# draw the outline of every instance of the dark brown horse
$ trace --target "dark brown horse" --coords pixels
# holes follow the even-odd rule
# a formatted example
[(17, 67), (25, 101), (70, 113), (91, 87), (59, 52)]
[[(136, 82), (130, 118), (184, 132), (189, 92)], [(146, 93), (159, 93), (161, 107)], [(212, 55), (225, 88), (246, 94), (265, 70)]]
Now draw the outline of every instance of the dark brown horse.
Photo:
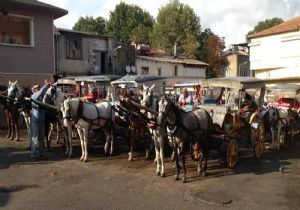
[[(175, 156), (177, 172), (175, 176), (175, 180), (179, 179), (180, 170), (179, 159), (179, 155), (181, 158), (184, 172), (182, 181), (186, 183), (185, 151), (190, 143), (197, 143), (201, 148), (201, 154), (199, 158), (198, 168), (197, 170), (199, 174), (206, 175), (207, 165), (207, 161), (209, 153), (209, 139), (210, 139), (213, 122), (211, 117), (207, 111), (203, 109), (196, 109), (192, 111), (187, 112), (183, 110), (178, 107), (168, 98), (162, 98), (159, 103), (158, 126), (167, 126), (168, 135), (172, 136), (173, 142), (173, 151)], [(203, 156), (205, 159), (205, 165), (203, 170), (202, 164), (202, 160)]]
[(129, 127), (129, 135), (130, 139), (129, 150), (129, 156), (128, 161), (132, 161), (133, 151), (135, 146), (137, 142), (137, 135), (139, 134), (141, 137), (141, 141), (143, 141), (146, 149), (146, 152), (145, 159), (149, 159), (149, 151), (146, 137), (147, 125), (147, 118), (141, 113), (140, 112), (139, 108), (136, 107), (132, 105), (128, 99), (135, 101), (137, 101), (137, 99), (131, 94), (127, 95), (126, 94), (124, 98), (120, 100), (120, 113), (124, 115), (125, 117), (126, 123)]

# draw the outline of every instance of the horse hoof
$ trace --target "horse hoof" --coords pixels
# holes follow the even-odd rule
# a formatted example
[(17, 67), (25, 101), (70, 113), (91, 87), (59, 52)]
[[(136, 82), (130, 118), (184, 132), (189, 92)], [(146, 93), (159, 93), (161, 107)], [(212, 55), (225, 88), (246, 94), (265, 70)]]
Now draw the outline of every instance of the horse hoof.
[(88, 162), (88, 159), (84, 159), (83, 162)]
[(206, 177), (207, 175), (206, 171), (205, 173), (204, 171), (202, 174), (202, 177)]
[(186, 183), (186, 179), (185, 176), (182, 180), (182, 183)]
[(177, 175), (175, 175), (174, 180), (177, 181), (179, 180), (179, 176)]
[(71, 159), (72, 157), (73, 159), (73, 155), (71, 154), (67, 157)]
[(160, 172), (159, 171), (155, 173), (157, 174), (155, 175), (160, 176)]
[(83, 161), (83, 158), (80, 158), (80, 161)]
[(163, 173), (162, 172), (161, 177), (165, 177), (165, 173)]
[(110, 153), (109, 156), (114, 156), (114, 153)]
[(13, 140), (17, 141), (20, 141), (18, 138)]
[(131, 162), (132, 162), (132, 158), (129, 158), (128, 161)]

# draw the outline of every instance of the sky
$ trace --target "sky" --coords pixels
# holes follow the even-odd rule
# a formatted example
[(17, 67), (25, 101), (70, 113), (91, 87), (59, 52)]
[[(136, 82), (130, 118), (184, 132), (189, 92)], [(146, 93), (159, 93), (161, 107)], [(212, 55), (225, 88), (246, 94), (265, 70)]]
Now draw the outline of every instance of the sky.
[[(300, 15), (300, 0), (219, 0), (180, 0), (181, 3), (187, 4), (194, 9), (195, 13), (200, 17), (202, 30), (209, 28), (215, 33), (224, 38), (227, 46), (234, 44), (245, 42), (245, 35), (248, 31), (252, 30), (257, 23), (268, 18), (279, 17), (285, 20), (287, 20)], [(121, 2), (120, 0), (40, 0), (40, 1), (66, 9), (69, 13), (65, 16), (54, 21), (56, 26), (62, 28), (71, 29), (79, 17), (88, 15), (96, 17), (100, 16), (109, 20), (110, 11), (114, 10), (115, 6)], [(121, 0), (128, 4), (134, 4), (139, 6), (150, 13), (155, 19), (158, 14), (161, 7), (167, 4), (170, 0)]]

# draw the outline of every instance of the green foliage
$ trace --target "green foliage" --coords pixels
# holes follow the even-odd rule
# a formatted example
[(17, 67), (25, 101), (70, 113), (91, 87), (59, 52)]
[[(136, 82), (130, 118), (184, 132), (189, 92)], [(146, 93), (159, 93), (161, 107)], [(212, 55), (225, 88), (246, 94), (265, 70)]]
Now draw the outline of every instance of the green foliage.
[(171, 0), (167, 5), (160, 8), (159, 13), (157, 17), (157, 21), (154, 26), (152, 32), (150, 41), (152, 46), (158, 48), (169, 51), (172, 51), (176, 41), (178, 44), (178, 49), (179, 53), (186, 53), (190, 57), (194, 57), (198, 48), (198, 44), (196, 40), (197, 36), (200, 32), (201, 27), (200, 24), (200, 19), (195, 13), (193, 9), (189, 6), (185, 4), (180, 3), (179, 0)]
[(198, 59), (205, 62), (209, 64), (207, 68), (207, 77), (209, 78), (214, 77), (218, 77), (222, 76), (223, 72), (223, 69), (228, 65), (228, 61), (226, 57), (225, 55), (224, 57), (223, 51), (225, 48), (225, 43), (224, 38), (222, 38), (215, 34), (209, 29), (205, 29), (198, 37), (198, 41), (200, 45), (198, 53)]
[(103, 35), (105, 32), (106, 25), (106, 21), (104, 18), (100, 17), (98, 17), (94, 19), (93, 16), (87, 16), (85, 17), (80, 17), (73, 27), (73, 30), (84, 32), (86, 32), (95, 33), (99, 35)]
[(114, 11), (110, 12), (110, 17), (107, 26), (107, 33), (115, 37), (118, 42), (123, 43), (130, 43), (131, 39), (132, 38), (139, 41), (141, 40), (147, 43), (149, 42), (149, 33), (152, 29), (154, 23), (154, 19), (148, 12), (143, 10), (139, 7), (135, 5), (129, 5), (123, 2), (121, 2), (115, 7)]
[(258, 22), (256, 26), (255, 26), (253, 30), (249, 31), (247, 35), (251, 35), (267, 29), (268, 29), (281, 23), (285, 21), (284, 20), (280, 18), (276, 17), (275, 17), (271, 19), (267, 19), (263, 21)]

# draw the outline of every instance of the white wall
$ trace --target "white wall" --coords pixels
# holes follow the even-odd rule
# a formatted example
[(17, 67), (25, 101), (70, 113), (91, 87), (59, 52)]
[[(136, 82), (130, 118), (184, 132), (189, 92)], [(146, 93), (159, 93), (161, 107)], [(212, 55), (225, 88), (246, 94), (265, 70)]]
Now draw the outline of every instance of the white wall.
[[(201, 79), (205, 79), (206, 75), (206, 72), (205, 67), (201, 68), (184, 68), (184, 65), (179, 63), (164, 62), (152, 61), (147, 61), (143, 59), (137, 58), (137, 74), (142, 74), (142, 67), (148, 67), (149, 69), (149, 75), (158, 75), (158, 70), (160, 67), (161, 71), (161, 76), (167, 77), (167, 86), (169, 86), (173, 84), (178, 81), (191, 80)], [(174, 75), (174, 71), (176, 65), (177, 67), (177, 76)]]
[(249, 45), (250, 47), (250, 70), (256, 70), (256, 77), (264, 79), (276, 78), (295, 77), (300, 77), (300, 31), (296, 32), (292, 32), (264, 37), (252, 39)]

